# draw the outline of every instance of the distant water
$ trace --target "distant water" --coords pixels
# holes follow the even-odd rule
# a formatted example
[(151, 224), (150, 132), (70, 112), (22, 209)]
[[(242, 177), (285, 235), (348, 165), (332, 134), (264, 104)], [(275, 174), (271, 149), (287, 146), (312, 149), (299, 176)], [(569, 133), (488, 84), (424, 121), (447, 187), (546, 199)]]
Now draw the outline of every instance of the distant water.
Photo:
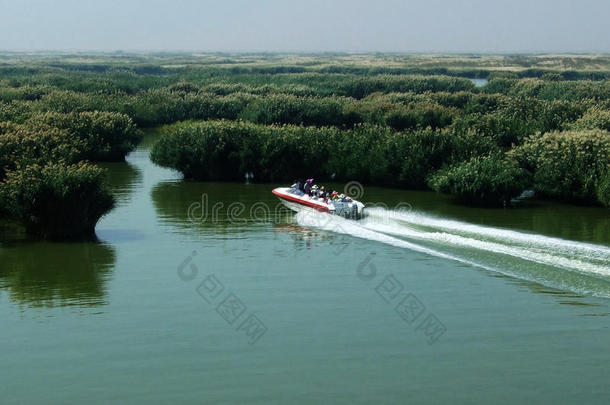
[(488, 83), (488, 79), (486, 78), (471, 78), (473, 79), (469, 79), (475, 84), (475, 87), (482, 87)]
[(610, 372), (610, 216), (608, 210), (535, 201), (502, 210), (462, 207), (435, 193), (365, 187), (361, 200), (369, 202), (369, 216), (359, 223), (312, 212), (287, 213), (269, 191), (276, 185), (184, 182), (179, 173), (154, 166), (147, 155), (156, 136), (152, 131), (125, 163), (105, 165), (119, 204), (97, 227), (98, 242), (54, 243), (32, 240), (8, 225), (0, 227), (0, 313), (2, 360), (0, 393), (3, 404), (24, 403), (301, 403), (496, 403), (603, 404), (610, 396), (607, 377)]

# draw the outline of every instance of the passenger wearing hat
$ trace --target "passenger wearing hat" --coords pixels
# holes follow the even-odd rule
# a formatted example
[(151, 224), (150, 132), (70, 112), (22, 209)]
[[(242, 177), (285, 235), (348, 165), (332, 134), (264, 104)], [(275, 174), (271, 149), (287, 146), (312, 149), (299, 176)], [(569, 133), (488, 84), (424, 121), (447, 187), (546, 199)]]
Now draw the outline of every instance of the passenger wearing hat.
[(305, 194), (311, 195), (311, 189), (313, 181), (313, 179), (309, 178), (311, 179), (307, 179), (304, 186), (304, 190)]

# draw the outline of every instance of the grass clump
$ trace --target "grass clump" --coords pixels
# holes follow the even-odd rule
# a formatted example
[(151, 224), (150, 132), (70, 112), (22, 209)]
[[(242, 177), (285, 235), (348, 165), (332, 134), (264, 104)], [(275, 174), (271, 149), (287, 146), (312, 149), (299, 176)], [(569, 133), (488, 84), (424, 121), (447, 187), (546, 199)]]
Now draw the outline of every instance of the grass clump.
[(96, 222), (114, 207), (114, 198), (103, 182), (104, 174), (103, 169), (84, 162), (73, 164), (60, 163), (32, 164), (20, 170), (8, 172), (5, 180), (0, 187), (0, 199), (12, 215), (22, 221), (28, 233), (45, 238), (57, 238), (93, 236)]
[(604, 191), (608, 180), (608, 162), (610, 162), (610, 133), (602, 130), (588, 130), (555, 132), (532, 136), (522, 145), (510, 152), (522, 166), (533, 172), (534, 186), (537, 192), (547, 197), (567, 201), (593, 204), (601, 202), (598, 197), (600, 186), (602, 195), (607, 195)]
[(440, 170), (429, 178), (429, 184), (434, 190), (455, 195), (459, 200), (470, 204), (490, 206), (505, 206), (510, 204), (510, 199), (518, 195), (529, 185), (529, 173), (520, 167), (513, 161), (498, 154), (484, 156), (476, 156), (468, 160)]

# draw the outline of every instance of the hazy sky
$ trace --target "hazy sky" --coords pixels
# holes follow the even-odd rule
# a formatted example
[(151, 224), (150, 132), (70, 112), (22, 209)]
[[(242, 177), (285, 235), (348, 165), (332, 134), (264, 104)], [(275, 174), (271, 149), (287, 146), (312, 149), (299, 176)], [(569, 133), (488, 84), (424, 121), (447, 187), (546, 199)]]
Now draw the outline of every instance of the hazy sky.
[(610, 0), (379, 0), (375, 1), (359, 0), (119, 0), (0, 0), (0, 50), (190, 50), (213, 51), (311, 51), (514, 52), (582, 52), (593, 51), (610, 52)]

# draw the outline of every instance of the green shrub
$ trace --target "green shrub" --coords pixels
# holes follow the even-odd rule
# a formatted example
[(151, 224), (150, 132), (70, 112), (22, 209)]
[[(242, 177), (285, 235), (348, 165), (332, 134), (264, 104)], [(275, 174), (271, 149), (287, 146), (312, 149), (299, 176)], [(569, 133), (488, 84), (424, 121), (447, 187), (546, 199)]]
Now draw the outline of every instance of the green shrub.
[(46, 238), (57, 238), (93, 235), (95, 226), (99, 219), (114, 207), (114, 198), (103, 183), (104, 171), (99, 168), (83, 162), (72, 165), (62, 163), (48, 163), (44, 165), (33, 164), (17, 171), (9, 172), (4, 182), (0, 184), (0, 199), (8, 208), (12, 215), (22, 220), (28, 233)]
[[(469, 133), (460, 134), (449, 130), (434, 130), (428, 129), (390, 134), (384, 152), (384, 156), (380, 157), (380, 162), (385, 162), (381, 167), (387, 168), (387, 175), (385, 180), (382, 184), (411, 188), (425, 188), (427, 176), (443, 166), (469, 158), (474, 155), (485, 153), (495, 149), (493, 143), (482, 137)], [(375, 166), (380, 166), (378, 161)]]
[(591, 81), (546, 81), (535, 79), (523, 79), (515, 82), (508, 92), (508, 96), (518, 97), (537, 98), (543, 100), (554, 100), (577, 101), (592, 99), (599, 101), (610, 99), (610, 80), (605, 80), (597, 82)]
[(380, 161), (386, 161), (379, 156), (374, 160), (370, 154), (373, 149), (381, 147), (380, 139), (385, 139), (390, 130), (367, 126), (360, 126), (350, 131), (342, 131), (335, 128), (323, 128), (292, 126), (266, 126), (237, 121), (208, 121), (204, 122), (187, 122), (167, 127), (162, 136), (153, 147), (151, 158), (155, 163), (179, 170), (188, 178), (204, 180), (242, 180), (245, 172), (253, 172), (257, 181), (267, 181), (292, 180), (297, 177), (311, 176), (326, 177), (333, 173), (340, 179), (358, 175), (371, 179), (371, 170), (377, 170)]
[(22, 126), (12, 122), (0, 122), (0, 135), (1, 135), (12, 132), (22, 127)]
[(51, 91), (51, 88), (43, 86), (34, 86), (26, 85), (19, 87), (0, 87), (0, 101), (9, 102), (16, 100), (24, 100), (31, 101), (38, 100), (44, 95)]
[(599, 106), (594, 106), (586, 111), (578, 120), (574, 122), (570, 125), (570, 129), (582, 130), (585, 129), (601, 129), (606, 131), (610, 131), (610, 112), (607, 108), (603, 108)]
[(171, 92), (184, 93), (197, 93), (200, 91), (199, 87), (198, 87), (192, 83), (182, 81), (184, 82), (178, 82), (168, 86), (168, 90)]
[(419, 103), (413, 103), (406, 106), (400, 106), (395, 108), (384, 116), (384, 123), (394, 129), (399, 131), (407, 129), (424, 128), (431, 127), (432, 129), (443, 128), (450, 125), (453, 119), (456, 114), (453, 109), (447, 108), (434, 103), (424, 102)]
[(241, 180), (246, 171), (253, 170), (254, 163), (249, 162), (256, 154), (257, 146), (261, 144), (255, 139), (265, 132), (269, 132), (267, 128), (242, 122), (220, 121), (210, 121), (197, 123), (186, 122), (170, 126), (165, 128), (161, 137), (155, 144), (151, 153), (152, 161), (162, 166), (171, 167), (180, 171), (188, 178), (193, 178), (201, 180)]
[(507, 206), (512, 198), (519, 195), (529, 184), (529, 175), (527, 171), (518, 167), (514, 161), (505, 158), (499, 154), (474, 157), (468, 160), (440, 170), (429, 178), (428, 182), (431, 188), (437, 191), (451, 194), (457, 197), (462, 202), (479, 205), (498, 206)]
[(154, 89), (139, 93), (135, 96), (128, 98), (122, 108), (118, 110), (132, 117), (135, 123), (141, 126), (148, 127), (156, 125), (173, 123), (178, 121), (194, 119), (236, 119), (240, 113), (251, 101), (257, 99), (255, 95), (244, 93), (231, 93), (225, 96), (220, 96), (213, 93), (195, 92), (193, 88), (186, 92), (185, 83), (177, 88)]
[(472, 129), (482, 135), (492, 137), (500, 147), (510, 147), (521, 144), (526, 138), (538, 132), (546, 132), (563, 129), (579, 118), (585, 110), (585, 104), (578, 102), (569, 102), (560, 100), (550, 101), (519, 97), (509, 99), (492, 112), (482, 115), (477, 113), (463, 116), (456, 120), (456, 127)]
[(511, 147), (516, 144), (520, 144), (524, 138), (535, 132), (535, 127), (533, 122), (524, 120), (517, 116), (510, 117), (498, 111), (493, 113), (482, 115), (477, 114), (471, 116), (465, 117), (456, 123), (456, 128), (473, 130), (481, 136), (493, 139), (496, 144), (501, 147)]
[(263, 124), (284, 124), (325, 126), (334, 125), (339, 126), (345, 123), (343, 115), (343, 108), (348, 99), (336, 97), (315, 98), (313, 97), (298, 97), (293, 95), (281, 94), (272, 94), (261, 98), (257, 98), (246, 106), (239, 114), (239, 118), (256, 123)]
[(497, 144), (502, 147), (510, 147), (515, 144), (520, 144), (523, 139), (539, 130), (539, 121), (543, 108), (543, 102), (535, 99), (517, 98), (510, 98), (503, 103), (500, 107), (489, 113), (483, 114), (477, 113), (465, 116), (457, 120), (456, 126), (461, 130), (465, 129), (470, 129), (481, 135), (493, 138)]
[(54, 128), (40, 128), (36, 130), (23, 126), (5, 126), (11, 132), (3, 133), (0, 125), (0, 182), (4, 179), (6, 172), (32, 164), (43, 164), (47, 162), (54, 162), (63, 161), (69, 163), (74, 163), (82, 159), (85, 145), (83, 141), (68, 134), (64, 131)]
[(571, 201), (594, 203), (598, 201), (596, 193), (597, 186), (607, 174), (607, 166), (610, 159), (610, 133), (600, 130), (585, 130), (577, 131), (553, 132), (530, 137), (523, 145), (510, 152), (519, 162), (522, 167), (526, 168), (534, 173), (534, 186), (539, 193), (548, 197)]
[(253, 172), (257, 181), (290, 181), (297, 177), (311, 176), (321, 178), (333, 177), (337, 180), (356, 180), (368, 183), (420, 188), (425, 186), (425, 177), (432, 171), (450, 163), (495, 150), (493, 143), (482, 137), (469, 133), (459, 134), (446, 130), (425, 129), (412, 132), (393, 132), (389, 127), (361, 124), (347, 131), (332, 127), (266, 126), (243, 122), (219, 121), (187, 122), (166, 127), (162, 136), (153, 147), (151, 158), (157, 164), (179, 170), (188, 178), (203, 180), (242, 180), (245, 172)]
[(541, 80), (550, 81), (560, 81), (564, 80), (563, 76), (561, 74), (553, 72), (549, 72), (542, 74), (540, 77)]
[(455, 92), (475, 89), (474, 85), (469, 79), (444, 76), (388, 75), (376, 75), (374, 76), (360, 77), (340, 79), (330, 83), (330, 88), (337, 94), (349, 96), (359, 99), (376, 92), (390, 93), (391, 92), (403, 92), (423, 93), (428, 91), (433, 92), (445, 91), (450, 92)]
[(447, 92), (425, 93), (424, 95), (436, 103), (442, 106), (447, 107), (451, 107), (459, 109), (465, 108), (473, 99), (476, 99), (481, 96), (468, 91), (461, 91), (453, 93)]
[(389, 99), (389, 95), (384, 95), (376, 93), (371, 95), (364, 99), (360, 100), (354, 100), (348, 103), (344, 106), (343, 113), (347, 120), (354, 123), (360, 123), (365, 122), (380, 125), (384, 123), (386, 114), (387, 114), (400, 105), (401, 100)]
[(55, 90), (43, 96), (37, 104), (37, 112), (46, 112), (50, 111), (68, 114), (66, 113), (100, 110), (105, 110), (103, 103), (104, 99), (96, 95), (65, 90)]
[(365, 124), (355, 125), (352, 130), (340, 130), (324, 129), (310, 135), (309, 148), (314, 148), (314, 157), (308, 159), (314, 159), (315, 165), (320, 167), (318, 177), (328, 178), (330, 174), (337, 181), (346, 181), (357, 180), (364, 183), (388, 184), (396, 178), (394, 171), (390, 166), (393, 161), (388, 156), (389, 139), (393, 136), (393, 132), (387, 127)]
[(481, 90), (486, 93), (493, 93), (508, 94), (518, 81), (518, 80), (511, 78), (500, 77), (496, 77), (490, 79), (488, 83)]
[(6, 103), (0, 102), (0, 122), (4, 122), (23, 123), (27, 121), (30, 117), (32, 113), (32, 102), (22, 101), (12, 101), (14, 102)]
[(131, 119), (126, 115), (118, 113), (94, 111), (94, 112), (71, 113), (66, 114), (51, 112), (34, 116), (28, 124), (34, 128), (50, 126), (61, 129), (85, 142), (84, 158), (93, 161), (116, 161), (123, 160), (128, 152), (134, 150), (142, 135)]
[(463, 114), (483, 114), (492, 113), (507, 105), (509, 101), (508, 97), (500, 94), (484, 94), (473, 94), (473, 96), (464, 107), (460, 107)]
[(543, 133), (565, 129), (582, 116), (586, 109), (585, 104), (580, 102), (571, 102), (563, 100), (543, 101), (539, 121), (538, 131)]

